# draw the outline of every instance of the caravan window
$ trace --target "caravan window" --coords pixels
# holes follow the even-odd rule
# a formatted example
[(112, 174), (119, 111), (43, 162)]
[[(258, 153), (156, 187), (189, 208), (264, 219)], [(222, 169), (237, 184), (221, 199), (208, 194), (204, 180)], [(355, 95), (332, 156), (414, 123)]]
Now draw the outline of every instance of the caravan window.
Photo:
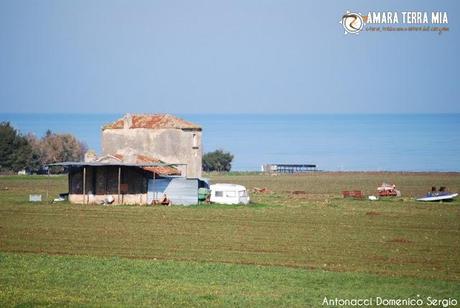
[(223, 197), (223, 191), (215, 191), (215, 196), (218, 197)]
[(236, 192), (234, 191), (227, 191), (226, 193), (226, 197), (235, 197), (236, 196)]
[(239, 196), (242, 197), (246, 197), (247, 195), (246, 191), (239, 191)]

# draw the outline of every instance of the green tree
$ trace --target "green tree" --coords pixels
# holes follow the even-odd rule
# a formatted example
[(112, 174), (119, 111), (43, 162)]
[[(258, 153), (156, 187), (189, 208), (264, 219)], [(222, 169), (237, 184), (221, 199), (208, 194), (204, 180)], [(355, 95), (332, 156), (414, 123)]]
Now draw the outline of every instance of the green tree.
[(55, 134), (48, 130), (43, 138), (39, 139), (34, 134), (29, 134), (26, 136), (21, 135), (9, 122), (0, 122), (0, 171), (18, 171), (24, 169), (31, 171), (36, 171), (47, 164), (52, 163), (66, 161), (81, 161), (87, 149), (86, 145), (77, 139), (73, 135), (67, 134)]
[(0, 171), (18, 171), (22, 169), (27, 168), (32, 155), (32, 149), (26, 137), (22, 136), (9, 122), (0, 122)]
[(231, 153), (227, 152), (225, 152), (222, 150), (217, 150), (215, 151), (206, 153), (203, 157), (203, 170), (207, 172), (214, 171), (227, 171), (227, 172), (231, 170), (231, 163), (234, 157)]
[(26, 136), (26, 137), (29, 144), (30, 144), (31, 148), (31, 156), (28, 164), (28, 168), (32, 171), (36, 171), (40, 169), (43, 166), (42, 159), (41, 140), (37, 138), (34, 134), (30, 133)]

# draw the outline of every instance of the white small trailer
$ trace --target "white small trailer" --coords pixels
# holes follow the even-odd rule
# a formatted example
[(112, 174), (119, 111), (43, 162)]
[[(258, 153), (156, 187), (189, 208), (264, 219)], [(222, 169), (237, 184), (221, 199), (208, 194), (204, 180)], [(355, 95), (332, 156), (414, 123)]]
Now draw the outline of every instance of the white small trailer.
[(227, 204), (248, 204), (250, 200), (248, 193), (245, 187), (241, 185), (233, 184), (227, 184), (222, 183), (210, 185), (211, 195), (210, 200), (212, 203)]

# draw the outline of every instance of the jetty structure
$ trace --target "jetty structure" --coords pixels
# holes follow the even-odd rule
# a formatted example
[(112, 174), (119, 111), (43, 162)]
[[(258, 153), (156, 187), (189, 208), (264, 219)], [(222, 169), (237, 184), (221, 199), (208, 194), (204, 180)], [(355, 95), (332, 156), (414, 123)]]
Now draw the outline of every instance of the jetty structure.
[(262, 172), (271, 173), (287, 173), (291, 174), (296, 173), (301, 173), (312, 172), (317, 171), (317, 165), (315, 164), (266, 164), (262, 165)]

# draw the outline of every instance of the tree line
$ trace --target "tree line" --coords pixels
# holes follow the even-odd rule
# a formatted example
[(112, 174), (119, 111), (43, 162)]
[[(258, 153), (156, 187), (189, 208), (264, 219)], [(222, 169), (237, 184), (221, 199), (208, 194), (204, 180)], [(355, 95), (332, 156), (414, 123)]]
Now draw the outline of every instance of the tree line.
[[(0, 173), (6, 173), (17, 172), (23, 170), (32, 173), (38, 173), (43, 172), (48, 164), (66, 161), (83, 161), (88, 146), (70, 134), (57, 134), (48, 130), (42, 138), (38, 138), (32, 134), (23, 135), (8, 122), (0, 122)], [(221, 150), (217, 150), (203, 155), (203, 170), (207, 172), (215, 171), (222, 172), (227, 172), (231, 170), (232, 164), (231, 164), (234, 157), (231, 153)]]
[(42, 138), (38, 138), (32, 134), (23, 135), (8, 122), (0, 122), (0, 172), (5, 173), (23, 170), (33, 173), (42, 171), (48, 164), (57, 162), (68, 161), (79, 161), (83, 160), (84, 155), (87, 150), (87, 145), (70, 134), (57, 134), (48, 130)]

